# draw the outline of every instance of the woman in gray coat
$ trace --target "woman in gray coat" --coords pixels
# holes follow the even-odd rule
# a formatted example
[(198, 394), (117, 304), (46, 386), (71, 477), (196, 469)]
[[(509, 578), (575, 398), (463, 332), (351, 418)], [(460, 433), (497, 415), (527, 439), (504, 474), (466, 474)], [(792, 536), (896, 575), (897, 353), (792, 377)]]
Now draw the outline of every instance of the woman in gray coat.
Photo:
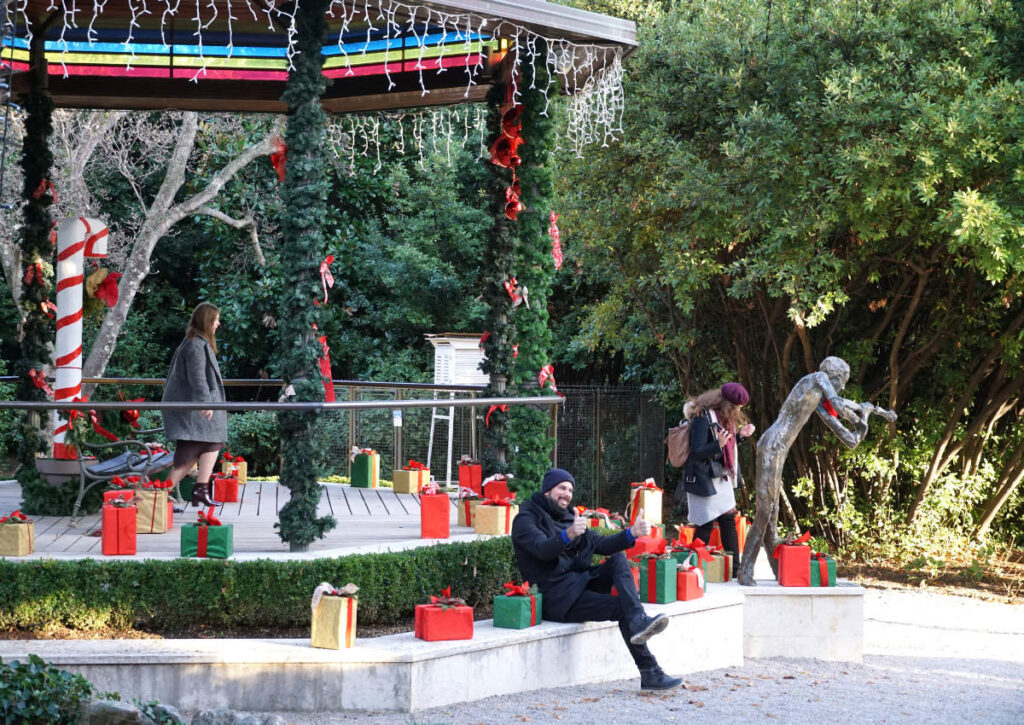
[[(194, 309), (184, 339), (173, 355), (162, 400), (166, 402), (222, 402), (226, 400), (222, 377), (216, 357), (215, 333), (219, 325), (219, 308), (203, 301)], [(194, 466), (199, 469), (191, 501), (193, 506), (217, 504), (210, 497), (210, 479), (220, 451), (224, 447), (227, 436), (227, 418), (225, 410), (193, 409), (189, 410), (168, 410), (163, 413), (165, 433), (168, 439), (176, 441), (171, 479), (176, 486)]]

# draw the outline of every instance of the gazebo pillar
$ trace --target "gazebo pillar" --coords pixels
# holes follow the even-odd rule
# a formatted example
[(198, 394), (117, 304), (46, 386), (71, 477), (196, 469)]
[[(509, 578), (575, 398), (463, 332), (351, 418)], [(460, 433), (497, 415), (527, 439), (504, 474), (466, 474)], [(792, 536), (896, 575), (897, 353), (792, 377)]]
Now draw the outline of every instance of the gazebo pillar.
[[(319, 101), (326, 87), (321, 49), (327, 28), (325, 18), (331, 0), (303, 0), (296, 13), (298, 43), (283, 100), (288, 105), (285, 141), (287, 148), (286, 173), (282, 189), (282, 261), (286, 283), (281, 296), (279, 327), (283, 378), (295, 388), (295, 401), (323, 401), (324, 389), (317, 363), (321, 349), (314, 331), (321, 308), (314, 303), (319, 292), (319, 265), (325, 254), (321, 223), (326, 216), (328, 184), (324, 164), (326, 116)], [(281, 483), (290, 490), (290, 499), (279, 512), (279, 534), (292, 551), (302, 551), (336, 525), (332, 517), (317, 517), (317, 506), (322, 494), (316, 478), (317, 470), (311, 434), (319, 416), (316, 411), (291, 411), (278, 414), (281, 441)]]

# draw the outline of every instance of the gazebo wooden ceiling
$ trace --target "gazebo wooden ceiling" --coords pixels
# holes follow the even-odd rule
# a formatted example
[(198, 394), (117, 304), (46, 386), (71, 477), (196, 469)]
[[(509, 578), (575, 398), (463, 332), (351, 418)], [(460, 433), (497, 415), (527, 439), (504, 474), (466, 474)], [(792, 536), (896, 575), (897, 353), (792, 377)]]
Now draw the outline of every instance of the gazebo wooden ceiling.
[[(28, 0), (22, 5), (8, 4), (14, 33), (3, 38), (2, 57), (14, 66), (13, 95), (27, 92), (32, 82), (30, 67), (44, 67), (46, 85), (57, 106), (76, 108), (280, 112), (292, 51), (290, 27), (295, 5), (255, 0), (114, 0), (90, 4), (47, 0)], [(535, 0), (435, 0), (418, 4), (410, 0), (335, 0), (327, 15), (329, 31), (324, 46), (324, 74), (333, 80), (321, 100), (327, 112), (342, 113), (479, 101), (516, 55), (532, 52), (538, 38), (547, 39), (561, 59), (551, 65), (562, 78), (563, 91), (572, 92), (636, 49), (636, 30), (632, 22)]]

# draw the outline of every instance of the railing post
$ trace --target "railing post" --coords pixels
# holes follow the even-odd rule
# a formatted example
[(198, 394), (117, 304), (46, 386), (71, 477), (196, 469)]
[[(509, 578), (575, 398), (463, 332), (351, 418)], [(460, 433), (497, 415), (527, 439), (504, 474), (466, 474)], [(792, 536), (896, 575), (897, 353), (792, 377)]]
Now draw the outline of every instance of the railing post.
[[(403, 417), (402, 426), (393, 426), (394, 430), (394, 470), (401, 469), (401, 462), (404, 458), (402, 449), (403, 447), (403, 437), (404, 415)], [(399, 401), (403, 400), (403, 395), (401, 389), (396, 391), (395, 400)]]
[[(348, 477), (351, 479), (351, 472), (352, 458), (350, 453), (356, 444), (355, 432), (356, 412), (353, 408), (349, 413), (348, 440), (348, 447), (346, 452)], [(355, 386), (349, 386), (349, 400), (355, 402)]]
[(551, 403), (551, 427), (552, 425), (551, 435), (553, 442), (551, 457), (552, 468), (558, 468), (558, 403)]

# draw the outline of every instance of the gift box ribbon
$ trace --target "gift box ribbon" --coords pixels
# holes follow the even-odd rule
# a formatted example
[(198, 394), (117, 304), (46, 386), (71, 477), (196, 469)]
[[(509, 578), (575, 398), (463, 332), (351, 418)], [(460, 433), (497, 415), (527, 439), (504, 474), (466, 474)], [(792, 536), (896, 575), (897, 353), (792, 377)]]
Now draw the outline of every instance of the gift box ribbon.
[(813, 561), (817, 560), (819, 569), (819, 580), (822, 586), (827, 586), (829, 581), (828, 570), (828, 560), (827, 556), (821, 553), (816, 552), (811, 555), (812, 562)]
[(663, 489), (659, 488), (653, 478), (649, 478), (642, 482), (633, 482), (629, 485), (633, 491), (628, 509), (630, 512), (629, 522), (631, 526), (636, 520), (639, 510), (638, 504), (641, 493), (646, 490), (659, 492), (663, 492)]
[(371, 448), (362, 448), (357, 446), (353, 446), (351, 450), (350, 456), (350, 460), (354, 461), (355, 457), (361, 454), (372, 455), (376, 455), (377, 452)]
[(704, 590), (705, 586), (705, 580), (703, 568), (699, 566), (689, 565), (678, 565), (676, 569), (680, 572), (696, 572), (698, 587)]
[(0, 518), (0, 523), (26, 523), (32, 521), (28, 517), (19, 510), (16, 510), (6, 516)]
[[(349, 583), (339, 589), (327, 582), (321, 582), (314, 591), (311, 601), (311, 611), (315, 613), (323, 596), (355, 597), (360, 588), (353, 583)], [(351, 626), (351, 620), (348, 625)]]
[(536, 596), (529, 591), (530, 585), (528, 581), (524, 581), (522, 585), (515, 584), (514, 582), (507, 582), (502, 585), (506, 588), (505, 596), (520, 596), (529, 597), (531, 608), (531, 617), (530, 626), (537, 625), (536, 612)]
[(443, 608), (454, 607), (465, 605), (465, 601), (463, 599), (454, 597), (451, 596), (451, 587), (449, 586), (441, 590), (441, 596), (430, 595), (430, 604), (437, 605)]
[(422, 470), (429, 470), (429, 468), (423, 464), (414, 460), (410, 459), (407, 465), (402, 468), (405, 470), (413, 470), (417, 471)]
[(499, 494), (492, 497), (483, 499), (480, 505), (499, 506), (506, 508), (506, 514), (504, 518), (504, 534), (510, 533), (510, 526), (511, 514), (510, 507), (514, 504), (515, 495), (505, 496)]
[[(657, 561), (667, 558), (659, 555), (660, 556), (652, 556), (647, 559), (648, 598), (648, 602), (655, 602), (657, 599)], [(664, 539), (661, 543), (664, 544)]]
[(152, 480), (142, 483), (142, 488), (151, 489), (170, 489), (174, 487), (174, 483), (169, 479), (165, 481)]
[(673, 544), (674, 550), (690, 550), (696, 553), (698, 558), (697, 564), (698, 566), (703, 562), (712, 562), (713, 558), (705, 544), (700, 538), (696, 538), (688, 544), (681, 544), (677, 547)]
[(807, 543), (810, 539), (810, 531), (805, 531), (801, 536), (795, 539), (788, 539), (777, 545), (773, 551), (773, 558), (780, 559), (780, 552), (783, 546), (799, 546), (808, 545)]

